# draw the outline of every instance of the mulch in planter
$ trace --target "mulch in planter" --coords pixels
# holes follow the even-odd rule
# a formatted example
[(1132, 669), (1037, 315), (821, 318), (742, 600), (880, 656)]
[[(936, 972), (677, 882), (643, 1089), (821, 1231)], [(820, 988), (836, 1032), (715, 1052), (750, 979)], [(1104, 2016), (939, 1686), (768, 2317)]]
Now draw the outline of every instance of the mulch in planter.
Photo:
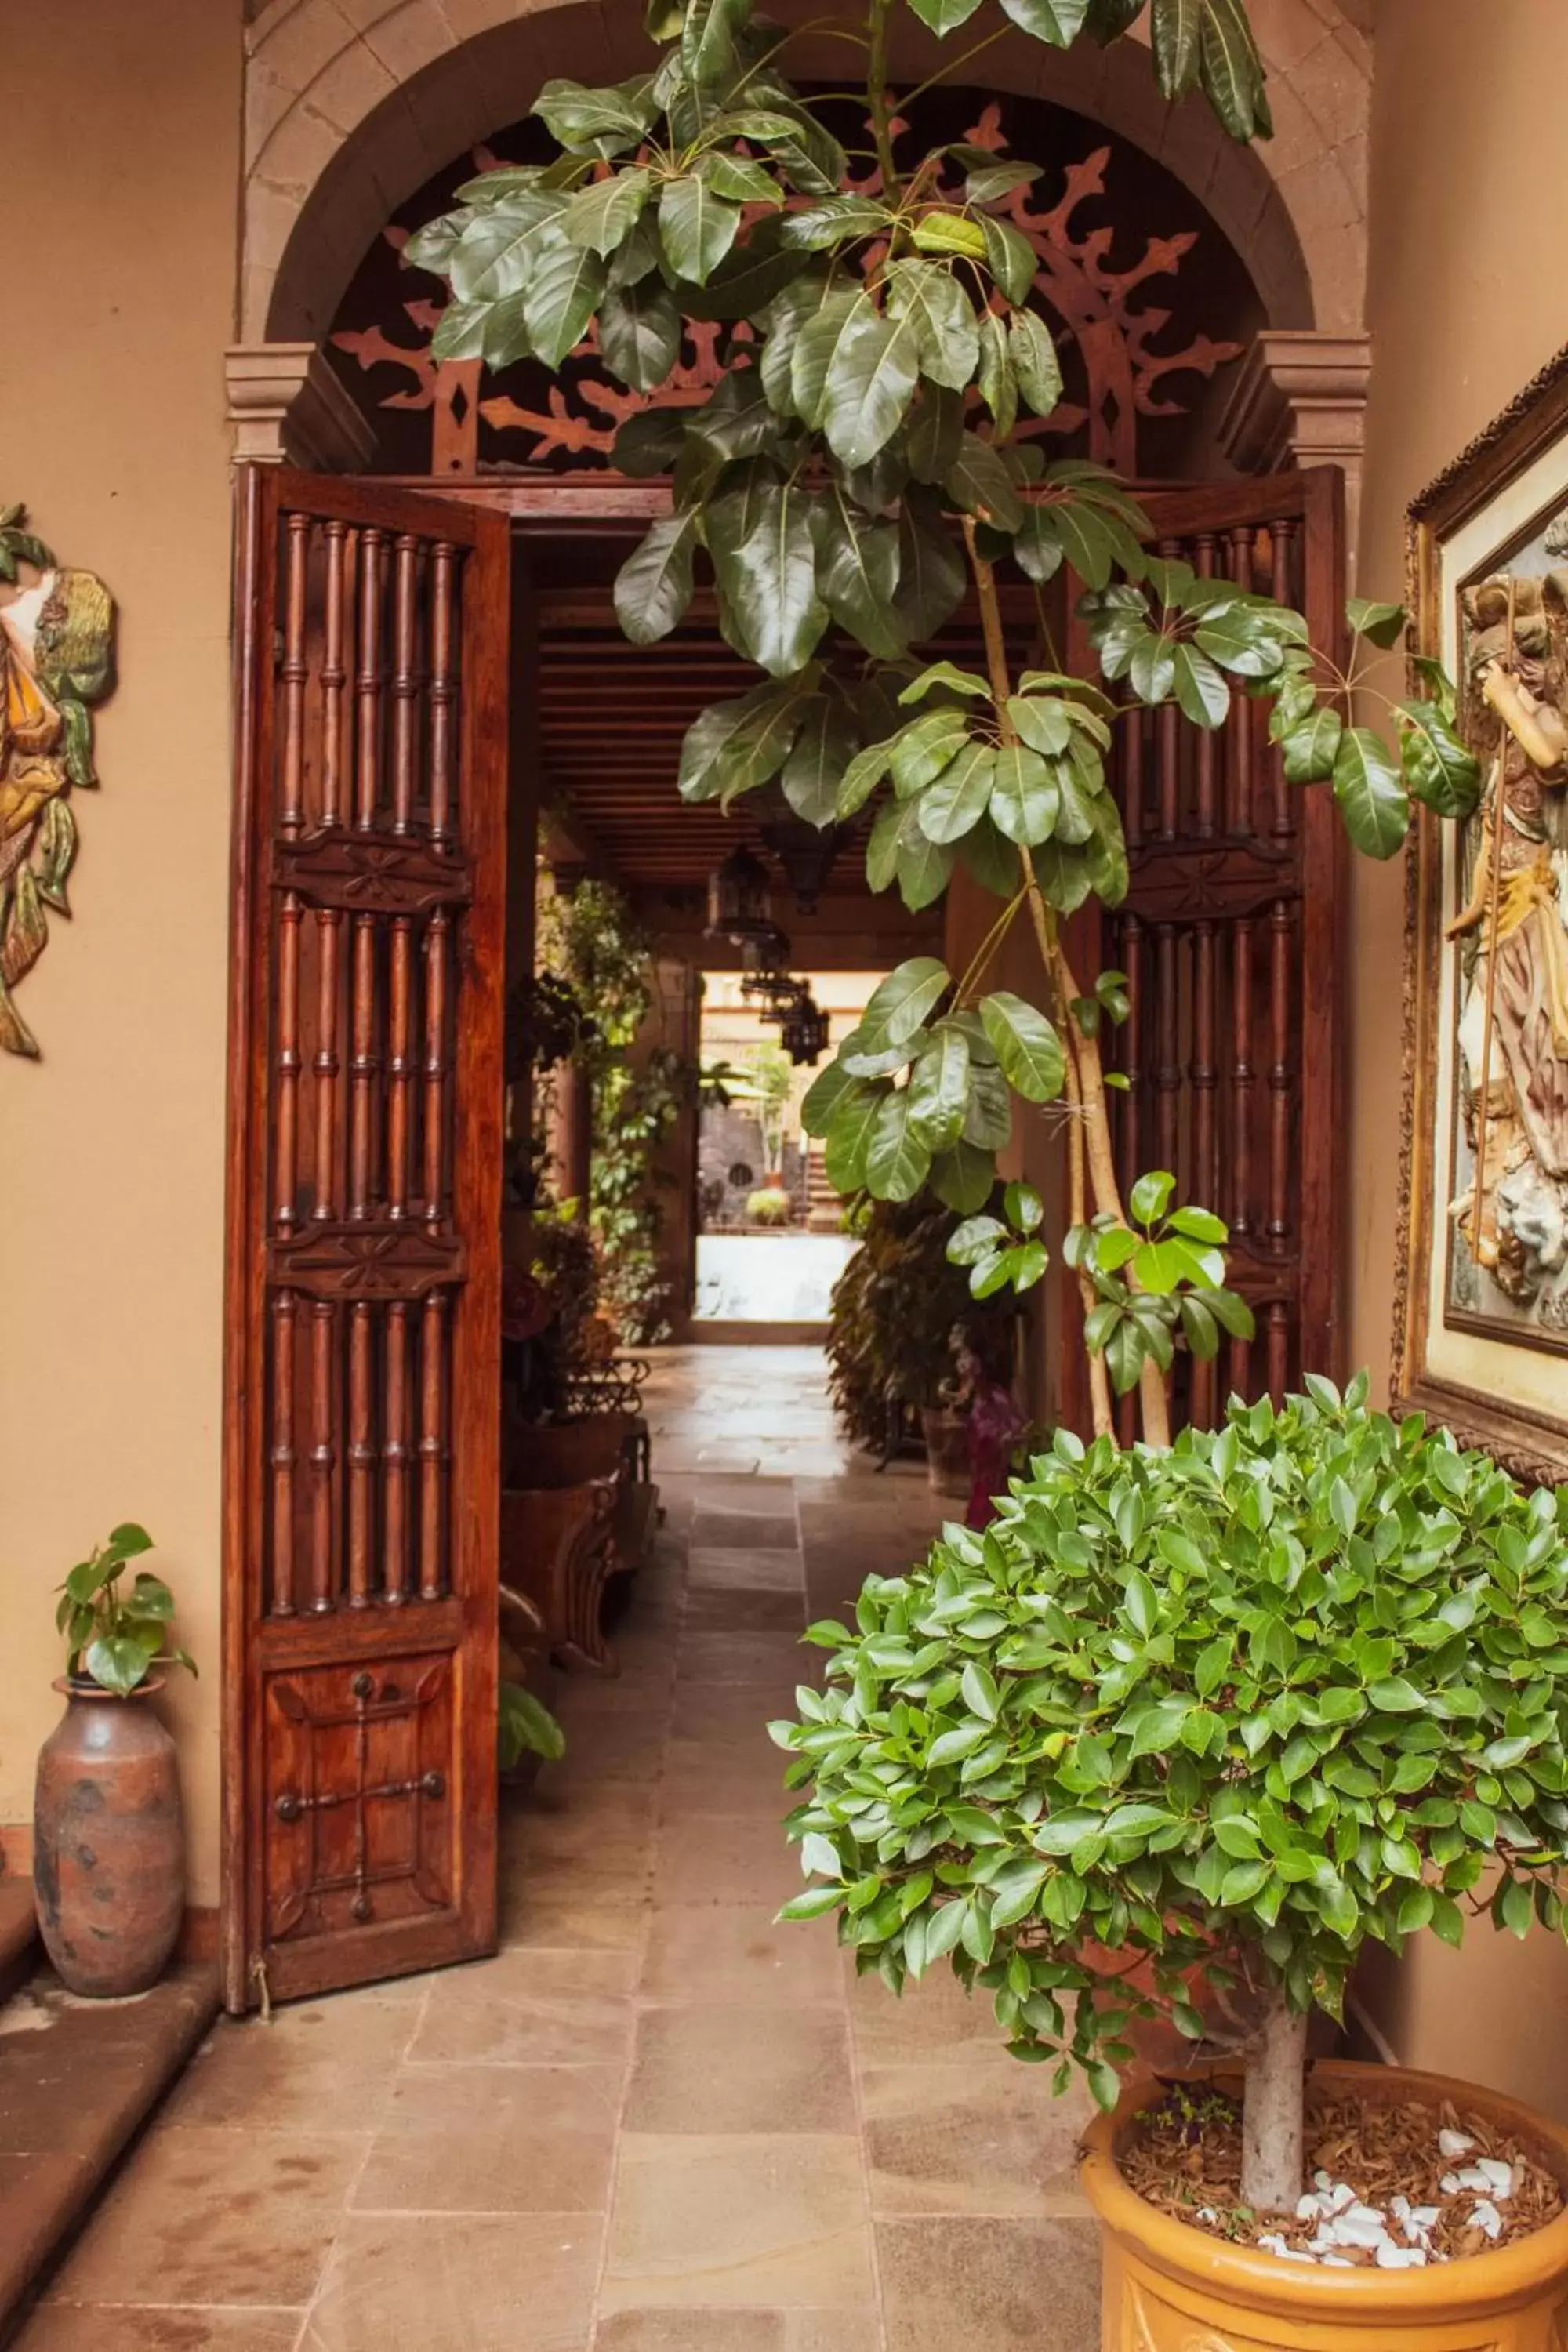
[(1159, 2211), (1236, 2244), (1259, 2245), (1285, 2259), (1342, 2266), (1413, 2267), (1485, 2252), (1542, 2228), (1563, 2210), (1563, 2187), (1519, 2139), (1451, 2101), (1396, 2103), (1355, 2097), (1309, 2097), (1307, 2141), (1308, 2181), (1295, 2214), (1257, 2214), (1242, 2204), (1240, 2105), (1218, 2089), (1176, 2084), (1139, 2119), (1118, 2157), (1120, 2169), (1130, 2186)]

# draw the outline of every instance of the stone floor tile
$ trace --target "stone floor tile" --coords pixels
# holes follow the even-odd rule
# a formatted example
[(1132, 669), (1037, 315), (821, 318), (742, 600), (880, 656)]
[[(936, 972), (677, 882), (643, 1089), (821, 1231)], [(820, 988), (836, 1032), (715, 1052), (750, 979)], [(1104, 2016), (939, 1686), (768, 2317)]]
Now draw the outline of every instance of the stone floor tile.
[(600, 2252), (603, 2224), (595, 2217), (506, 2215), (498, 2216), (431, 2215), (412, 2227), (405, 2217), (350, 2217), (300, 2342), (300, 2352), (584, 2352), (589, 2336), (594, 2281)]
[[(794, 1686), (777, 1693), (748, 1684), (701, 1684), (693, 1682), (678, 1684), (671, 1728), (671, 1742), (728, 1740), (783, 1758), (767, 1735), (767, 1723), (793, 1712)], [(803, 1648), (799, 1654), (802, 1671), (795, 1677), (795, 1685), (807, 1680), (813, 1653)]]
[(654, 1911), (639, 1988), (645, 1999), (665, 2003), (700, 1998), (720, 2002), (739, 2000), (771, 2012), (776, 2004), (809, 2001), (842, 2008), (844, 1990), (837, 1947), (831, 1935), (812, 1933), (821, 1923), (777, 1923), (771, 1906), (710, 1905), (686, 1907), (660, 1906)]
[(1088, 2214), (1076, 2180), (1077, 2148), (1089, 2112), (1081, 2091), (1051, 2099), (1048, 2070), (1005, 2059), (999, 2063), (870, 2068), (861, 2073), (860, 2088), (873, 2211), (879, 2217), (927, 2213), (1036, 2218), (1042, 2213)]
[(646, 1900), (626, 1895), (593, 1895), (577, 1900), (568, 1893), (548, 1894), (539, 1887), (508, 1883), (504, 1872), (500, 1907), (500, 1941), (502, 1950), (517, 1948), (563, 1951), (638, 1951), (647, 1932), (647, 1908)]
[(790, 1632), (687, 1632), (681, 1641), (675, 1705), (679, 1715), (683, 1685), (732, 1685), (787, 1694), (812, 1671), (813, 1654), (800, 1641), (805, 1621), (802, 1613), (797, 1629)]
[(600, 2323), (595, 2341), (595, 2352), (881, 2352), (882, 2336), (875, 2311), (844, 2309), (825, 2311), (637, 2310), (613, 2314)]
[(603, 2312), (658, 2306), (824, 2309), (847, 2305), (863, 2309), (873, 2301), (872, 2262), (858, 2142), (852, 2136), (651, 2136), (624, 2135), (599, 2304)]
[(844, 1953), (842, 1959), (848, 1985), (851, 2024), (857, 2061), (862, 2070), (879, 2065), (932, 2066), (984, 2063), (999, 2067), (1017, 2064), (1006, 2056), (1003, 2033), (994, 2020), (990, 1997), (983, 1991), (972, 1997), (945, 1966), (895, 1996), (877, 1976), (857, 1977), (851, 1954)]
[(50, 2300), (155, 2305), (289, 2305), (307, 2303), (315, 2291), (368, 2141), (363, 2137), (268, 2129), (259, 2116), (247, 2131), (195, 2126), (155, 2128), (142, 2143), (58, 2275)]
[(786, 1633), (798, 1637), (805, 1623), (805, 1592), (803, 1583), (789, 1590), (731, 1588), (693, 1588), (688, 1598), (681, 1651), (681, 1671), (689, 1675), (689, 1654), (691, 1636), (711, 1633)]
[(317, 2000), (281, 2007), (269, 2019), (220, 2020), (195, 2055), (165, 2109), (169, 2122), (248, 2129), (259, 2116), (271, 2128), (362, 2132), (373, 2126), (385, 2104), (395, 2067), (418, 2026), (418, 2005), (412, 2000), (362, 1999)]
[(705, 1979), (700, 2001), (644, 2009), (639, 2015), (625, 2122), (627, 2131), (645, 2133), (853, 2133), (858, 2126), (845, 2020), (834, 2006), (779, 2004), (769, 2008), (764, 2031), (750, 2005), (718, 2002)]
[(731, 1903), (778, 1908), (802, 1888), (802, 1874), (797, 1855), (780, 1836), (770, 1835), (752, 1816), (712, 1816), (670, 1825), (661, 1832), (653, 1871), (654, 1910), (669, 1906)]
[(690, 1598), (710, 1588), (778, 1591), (799, 1594), (803, 1589), (803, 1563), (798, 1549), (744, 1546), (692, 1548), (689, 1558), (689, 1586)]
[(1090, 2221), (929, 2219), (878, 2222), (876, 2235), (889, 2352), (1099, 2352), (1099, 2226)]
[(693, 1517), (691, 1538), (694, 1549), (751, 1547), (771, 1550), (797, 1549), (798, 1532), (794, 1513), (747, 1513), (731, 1508), (709, 1509), (700, 1504)]
[(658, 1815), (662, 1823), (700, 1819), (715, 1814), (747, 1814), (776, 1826), (800, 1801), (798, 1794), (785, 1790), (784, 1777), (789, 1759), (769, 1740), (753, 1741), (675, 1741), (668, 1748), (658, 1793)]
[(603, 2211), (606, 2207), (624, 2073), (617, 2066), (413, 2065), (402, 2067), (352, 2202), (364, 2211), (572, 2213)]
[(414, 2062), (483, 2065), (513, 2064), (544, 2065), (620, 2064), (627, 2054), (631, 2027), (630, 1995), (637, 1978), (637, 1958), (631, 1950), (576, 1950), (511, 1948), (489, 1960), (445, 1973), (435, 1985), (409, 2054)]
[(136, 2309), (123, 2305), (50, 2304), (38, 2307), (15, 2341), (14, 2352), (295, 2352), (305, 2315), (303, 2308), (243, 2309), (166, 2305), (159, 2308)]

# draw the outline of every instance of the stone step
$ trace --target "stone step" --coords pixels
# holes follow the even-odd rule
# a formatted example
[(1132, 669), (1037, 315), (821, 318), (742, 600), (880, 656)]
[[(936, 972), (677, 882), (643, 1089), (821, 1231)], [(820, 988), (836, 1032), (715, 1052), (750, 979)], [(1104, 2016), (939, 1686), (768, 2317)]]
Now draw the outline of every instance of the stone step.
[(85, 2217), (106, 2175), (184, 2067), (218, 2011), (217, 1970), (208, 1963), (175, 1968), (150, 1992), (122, 2000), (84, 2000), (67, 1993), (50, 1971), (40, 1968), (0, 2009), (0, 2341), (6, 2340), (6, 2324)]
[(42, 1952), (37, 1932), (32, 1879), (17, 1874), (0, 1874), (0, 2004), (7, 2000), (26, 1981)]

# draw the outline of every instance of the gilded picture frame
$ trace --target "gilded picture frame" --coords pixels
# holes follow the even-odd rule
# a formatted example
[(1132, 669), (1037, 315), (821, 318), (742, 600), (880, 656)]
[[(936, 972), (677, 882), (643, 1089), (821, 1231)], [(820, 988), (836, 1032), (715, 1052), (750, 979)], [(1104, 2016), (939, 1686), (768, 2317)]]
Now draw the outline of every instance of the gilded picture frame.
[[(1568, 1475), (1568, 764), (1544, 758), (1568, 723), (1568, 349), (1414, 501), (1408, 512), (1407, 564), (1413, 656), (1437, 660), (1458, 683), (1459, 728), (1483, 761), (1482, 806), (1462, 824), (1421, 807), (1407, 851), (1402, 1174), (1392, 1379), (1395, 1410), (1422, 1412), (1528, 1480), (1562, 1485)], [(1506, 720), (1496, 695), (1500, 679), (1526, 685), (1524, 701)], [(1540, 712), (1552, 740), (1531, 750), (1530, 711)]]

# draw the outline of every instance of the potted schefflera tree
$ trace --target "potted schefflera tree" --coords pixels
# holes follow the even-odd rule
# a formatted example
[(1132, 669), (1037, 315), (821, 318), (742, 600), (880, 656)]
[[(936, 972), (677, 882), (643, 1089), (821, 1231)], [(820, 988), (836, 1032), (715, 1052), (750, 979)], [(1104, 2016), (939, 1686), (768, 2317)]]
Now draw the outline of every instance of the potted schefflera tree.
[[(841, 1937), (896, 1992), (942, 1963), (989, 2001), (1015, 2054), (1052, 2066), (1058, 2091), (1084, 2077), (1104, 2114), (1089, 2130), (1085, 2184), (1105, 2227), (1106, 2347), (1159, 2352), (1246, 2343), (1248, 2352), (1557, 2345), (1568, 2299), (1568, 2134), (1489, 2092), (1394, 2068), (1308, 2061), (1313, 2011), (1338, 2018), (1358, 1952), (1430, 1933), (1457, 1945), (1473, 1915), (1513, 1934), (1561, 1929), (1568, 1801), (1568, 1496), (1523, 1492), (1503, 1470), (1422, 1424), (1368, 1410), (1364, 1375), (1343, 1396), (1321, 1379), (1283, 1405), (1234, 1403), (1218, 1432), (1185, 1430), (1168, 1451), (1057, 1434), (983, 1537), (950, 1527), (924, 1566), (865, 1586), (855, 1633), (830, 1622), (812, 1633), (832, 1653), (824, 1690), (802, 1693), (802, 1719), (773, 1726), (802, 1801), (791, 1822), (813, 1885), (786, 1908), (796, 1918), (837, 1912)], [(1162, 2019), (1192, 2041), (1194, 2069), (1127, 2090), (1140, 2021)]]

